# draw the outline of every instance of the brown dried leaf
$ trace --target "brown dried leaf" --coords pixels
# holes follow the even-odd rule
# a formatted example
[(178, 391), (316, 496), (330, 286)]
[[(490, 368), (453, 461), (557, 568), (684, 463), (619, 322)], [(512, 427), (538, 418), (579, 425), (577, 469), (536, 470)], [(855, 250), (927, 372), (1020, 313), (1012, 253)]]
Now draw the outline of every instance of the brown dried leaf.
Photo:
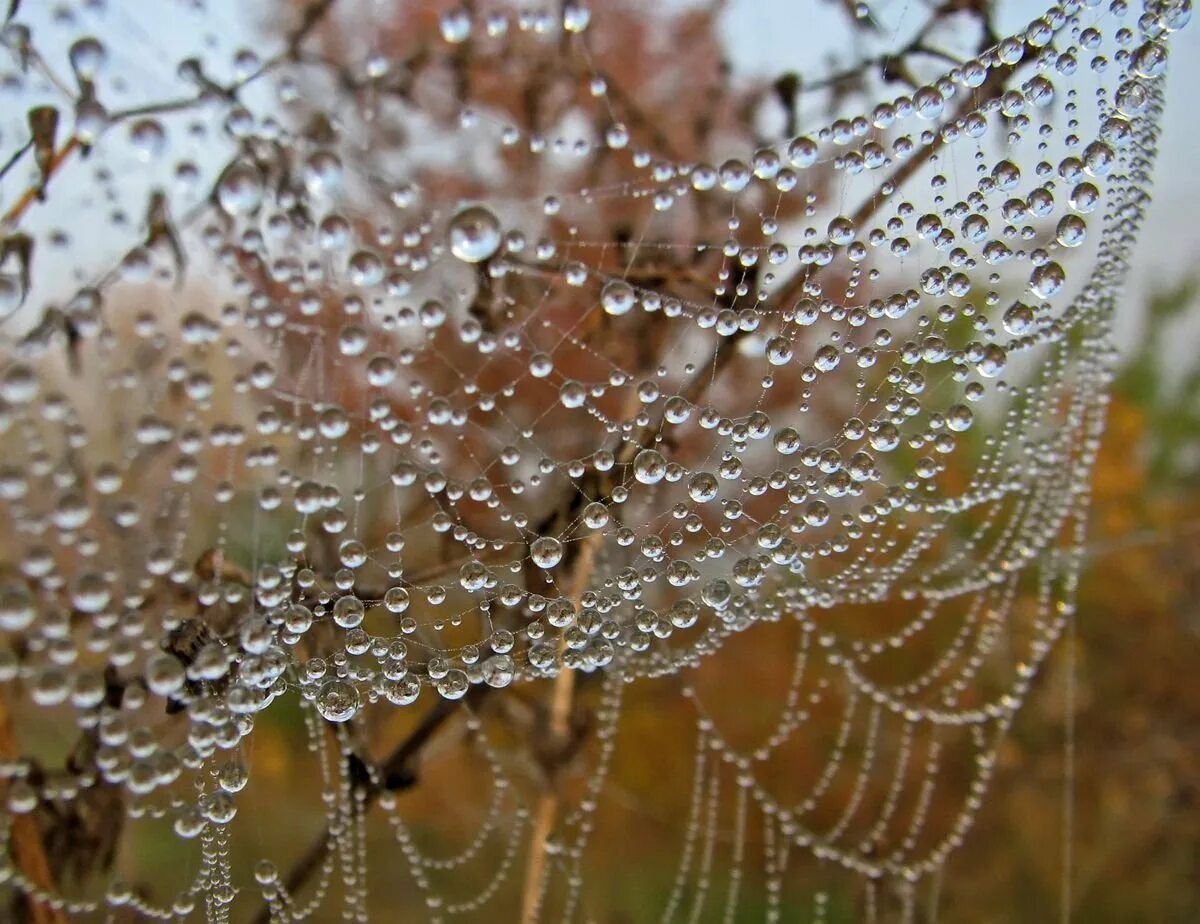
[(33, 240), (29, 235), (22, 233), (14, 233), (4, 238), (0, 245), (0, 267), (11, 257), (16, 259), (20, 292), (18, 307), (23, 304), (28, 294), (31, 282), (31, 267), (33, 248)]
[(146, 216), (147, 231), (146, 246), (151, 250), (164, 243), (170, 250), (175, 267), (177, 283), (182, 283), (184, 273), (186, 266), (186, 255), (182, 246), (178, 232), (170, 216), (168, 202), (164, 191), (156, 189), (151, 193)]
[(34, 148), (35, 158), (41, 174), (43, 187), (49, 179), (52, 171), (55, 154), (56, 139), (59, 120), (59, 111), (53, 106), (39, 106), (29, 110), (27, 117)]

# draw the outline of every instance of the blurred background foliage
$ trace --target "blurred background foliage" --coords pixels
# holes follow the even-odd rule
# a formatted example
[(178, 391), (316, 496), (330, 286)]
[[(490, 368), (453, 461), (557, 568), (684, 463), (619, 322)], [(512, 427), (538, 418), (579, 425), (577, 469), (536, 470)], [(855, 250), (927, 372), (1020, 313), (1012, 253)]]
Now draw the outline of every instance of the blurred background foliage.
[[(1003, 752), (1004, 763), (974, 832), (946, 870), (941, 920), (1015, 922), (1053, 919), (1060, 892), (1065, 724), (1072, 722), (1076, 742), (1074, 920), (1093, 922), (1200, 920), (1200, 779), (1195, 772), (1200, 749), (1200, 687), (1194, 682), (1200, 649), (1200, 357), (1193, 352), (1177, 369), (1163, 363), (1163, 347), (1196, 316), (1198, 283), (1192, 275), (1148, 298), (1144, 334), (1127, 345), (1115, 380), (1104, 443), (1096, 466), (1089, 556), (1083, 572), (1074, 643), (1067, 640), (1052, 659)], [(1065, 695), (1071, 643), (1075, 665), (1075, 711), (1067, 715)]]

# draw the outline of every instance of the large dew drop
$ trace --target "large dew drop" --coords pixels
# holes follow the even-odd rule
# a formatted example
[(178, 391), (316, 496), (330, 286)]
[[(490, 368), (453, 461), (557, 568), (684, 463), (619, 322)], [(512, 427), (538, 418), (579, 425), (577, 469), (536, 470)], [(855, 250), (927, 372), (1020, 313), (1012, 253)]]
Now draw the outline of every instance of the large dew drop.
[(1066, 273), (1059, 264), (1054, 262), (1048, 262), (1035, 269), (1031, 276), (1030, 287), (1033, 292), (1042, 298), (1049, 299), (1059, 292), (1066, 283)]
[(449, 242), (451, 251), (458, 259), (468, 263), (479, 263), (491, 258), (499, 249), (501, 241), (501, 229), (500, 222), (490, 210), (481, 206), (471, 206), (457, 213), (451, 221), (449, 229)]
[(357, 687), (343, 680), (331, 680), (324, 684), (318, 692), (316, 699), (317, 711), (327, 720), (333, 722), (346, 722), (355, 716), (360, 709), (361, 701)]
[(560, 541), (552, 537), (543, 536), (533, 541), (530, 546), (531, 560), (539, 567), (545, 569), (553, 568), (562, 560), (563, 548)]
[(234, 217), (254, 212), (262, 202), (263, 192), (263, 179), (259, 170), (251, 164), (243, 163), (235, 163), (226, 170), (218, 183), (217, 192), (218, 203), (227, 214)]
[(615, 316), (624, 315), (632, 309), (636, 301), (636, 295), (632, 285), (622, 280), (610, 280), (603, 288), (601, 294), (601, 303), (606, 313)]
[(634, 474), (637, 481), (643, 484), (652, 485), (662, 480), (666, 472), (666, 461), (657, 450), (647, 449), (639, 452), (634, 461)]

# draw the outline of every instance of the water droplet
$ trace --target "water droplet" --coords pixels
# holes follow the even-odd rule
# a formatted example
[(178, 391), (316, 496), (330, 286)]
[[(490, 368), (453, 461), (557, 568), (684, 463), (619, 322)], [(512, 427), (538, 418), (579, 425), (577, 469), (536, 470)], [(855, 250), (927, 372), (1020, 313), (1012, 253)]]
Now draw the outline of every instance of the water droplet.
[(715, 476), (708, 472), (701, 472), (694, 475), (690, 480), (688, 486), (688, 494), (695, 503), (706, 503), (716, 498), (718, 491), (718, 482)]
[(220, 207), (229, 215), (235, 217), (252, 213), (260, 206), (263, 196), (263, 179), (260, 172), (254, 165), (242, 162), (238, 162), (228, 167), (218, 182), (217, 197)]
[(1015, 336), (1022, 336), (1031, 332), (1034, 328), (1035, 316), (1033, 309), (1028, 305), (1018, 302), (1012, 305), (1004, 314), (1002, 321), (1005, 330)]
[(107, 54), (103, 45), (95, 37), (84, 37), (73, 43), (69, 50), (69, 58), (72, 68), (77, 76), (83, 80), (94, 81), (103, 68), (107, 60)]
[(748, 165), (738, 159), (731, 159), (724, 162), (719, 169), (718, 177), (721, 188), (729, 192), (737, 192), (742, 190), (749, 184), (752, 174)]
[(1094, 210), (1100, 202), (1100, 192), (1094, 184), (1084, 181), (1075, 186), (1070, 195), (1069, 202), (1073, 209), (1081, 213), (1088, 213)]
[(331, 151), (317, 151), (310, 155), (305, 162), (304, 171), (305, 185), (310, 194), (330, 196), (336, 194), (341, 188), (343, 173), (341, 160)]
[(465, 8), (455, 8), (444, 13), (440, 20), (440, 29), (443, 39), (447, 42), (453, 44), (460, 44), (464, 42), (470, 37), (472, 29), (471, 13)]
[(722, 579), (713, 579), (704, 585), (701, 591), (701, 598), (705, 604), (711, 608), (718, 610), (724, 609), (729, 603), (732, 596), (732, 587), (728, 582)]
[(463, 564), (459, 570), (459, 581), (464, 590), (471, 592), (479, 591), (486, 586), (489, 578), (489, 572), (486, 566), (478, 561), (470, 561)]
[(384, 606), (389, 612), (397, 615), (406, 612), (410, 605), (410, 594), (404, 587), (392, 587), (387, 590), (384, 596)]
[(571, 33), (582, 33), (587, 29), (591, 19), (591, 13), (589, 8), (580, 2), (569, 2), (564, 6), (562, 15), (564, 30)]
[(369, 287), (377, 285), (382, 281), (385, 269), (382, 261), (379, 256), (369, 251), (357, 251), (351, 257), (348, 264), (349, 279), (357, 287)]
[(1052, 261), (1035, 268), (1030, 278), (1030, 289), (1041, 298), (1051, 298), (1062, 289), (1066, 281), (1066, 274), (1060, 264)]
[(589, 528), (594, 530), (603, 529), (611, 521), (611, 516), (606, 505), (599, 502), (591, 502), (584, 508), (583, 515), (584, 522)]
[(658, 483), (666, 475), (666, 462), (663, 456), (658, 451), (651, 449), (644, 449), (637, 454), (634, 460), (633, 467), (636, 480), (642, 484), (651, 485)]
[(1131, 61), (1131, 68), (1134, 73), (1143, 78), (1155, 78), (1165, 73), (1167, 65), (1167, 49), (1163, 43), (1155, 41), (1148, 41), (1134, 51)]
[(502, 240), (501, 225), (496, 216), (488, 209), (482, 206), (472, 206), (458, 212), (451, 221), (449, 229), (449, 242), (452, 255), (465, 262), (477, 263), (487, 260), (495, 254), (499, 248)]
[(1061, 245), (1067, 247), (1078, 247), (1084, 242), (1086, 235), (1086, 222), (1077, 215), (1069, 214), (1061, 217), (1056, 230), (1056, 238)]
[(818, 152), (818, 144), (809, 137), (798, 137), (789, 143), (787, 150), (787, 156), (790, 162), (797, 168), (807, 168), (816, 163)]
[(348, 721), (358, 713), (361, 705), (361, 699), (357, 688), (353, 684), (336, 678), (327, 682), (320, 688), (315, 701), (318, 712), (327, 720), (340, 723)]
[(482, 675), (485, 683), (489, 686), (495, 688), (502, 688), (511, 684), (515, 675), (515, 666), (512, 658), (505, 654), (498, 654), (484, 661), (482, 668)]
[(95, 144), (108, 125), (109, 117), (107, 111), (101, 103), (93, 98), (89, 97), (81, 100), (75, 108), (75, 134), (81, 143), (88, 145)]
[(447, 700), (454, 700), (461, 699), (467, 692), (470, 685), (468, 676), (464, 671), (457, 669), (450, 669), (445, 675), (435, 681), (435, 686), (439, 694)]
[(11, 583), (0, 587), (0, 629), (16, 632), (26, 629), (32, 622), (35, 614), (34, 601), (27, 588), (21, 584)]
[(530, 546), (531, 559), (535, 565), (546, 570), (555, 567), (561, 560), (563, 556), (563, 546), (557, 538), (542, 536), (534, 540)]
[(828, 225), (828, 236), (831, 242), (838, 245), (847, 245), (853, 241), (856, 231), (854, 224), (846, 217), (839, 216), (833, 219)]
[(361, 600), (354, 596), (343, 596), (336, 601), (333, 610), (333, 620), (340, 628), (349, 629), (356, 627), (362, 623), (365, 613), (365, 607)]
[(559, 396), (561, 404), (565, 407), (570, 408), (577, 408), (582, 406), (586, 399), (587, 394), (586, 390), (582, 384), (576, 381), (568, 380), (561, 385), (559, 391)]
[(632, 286), (623, 280), (610, 280), (604, 286), (601, 293), (601, 303), (606, 313), (616, 316), (628, 313), (633, 307), (636, 302), (636, 295)]
[(166, 134), (161, 123), (155, 119), (142, 119), (133, 123), (130, 129), (130, 139), (138, 158), (144, 162), (148, 162), (156, 159), (162, 155), (166, 148), (167, 144)]

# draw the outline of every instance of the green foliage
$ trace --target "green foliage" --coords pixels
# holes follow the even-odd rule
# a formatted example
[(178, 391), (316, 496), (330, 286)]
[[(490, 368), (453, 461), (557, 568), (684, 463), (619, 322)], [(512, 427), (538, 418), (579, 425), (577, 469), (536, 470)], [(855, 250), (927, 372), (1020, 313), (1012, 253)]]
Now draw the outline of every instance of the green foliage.
[(1135, 405), (1145, 414), (1147, 422), (1147, 463), (1150, 488), (1161, 490), (1195, 479), (1200, 473), (1200, 352), (1182, 358), (1182, 370), (1172, 370), (1168, 359), (1171, 344), (1194, 319), (1187, 309), (1194, 307), (1200, 294), (1200, 275), (1184, 278), (1173, 286), (1155, 292), (1147, 302), (1145, 332), (1136, 349), (1121, 367), (1114, 386), (1115, 394)]

